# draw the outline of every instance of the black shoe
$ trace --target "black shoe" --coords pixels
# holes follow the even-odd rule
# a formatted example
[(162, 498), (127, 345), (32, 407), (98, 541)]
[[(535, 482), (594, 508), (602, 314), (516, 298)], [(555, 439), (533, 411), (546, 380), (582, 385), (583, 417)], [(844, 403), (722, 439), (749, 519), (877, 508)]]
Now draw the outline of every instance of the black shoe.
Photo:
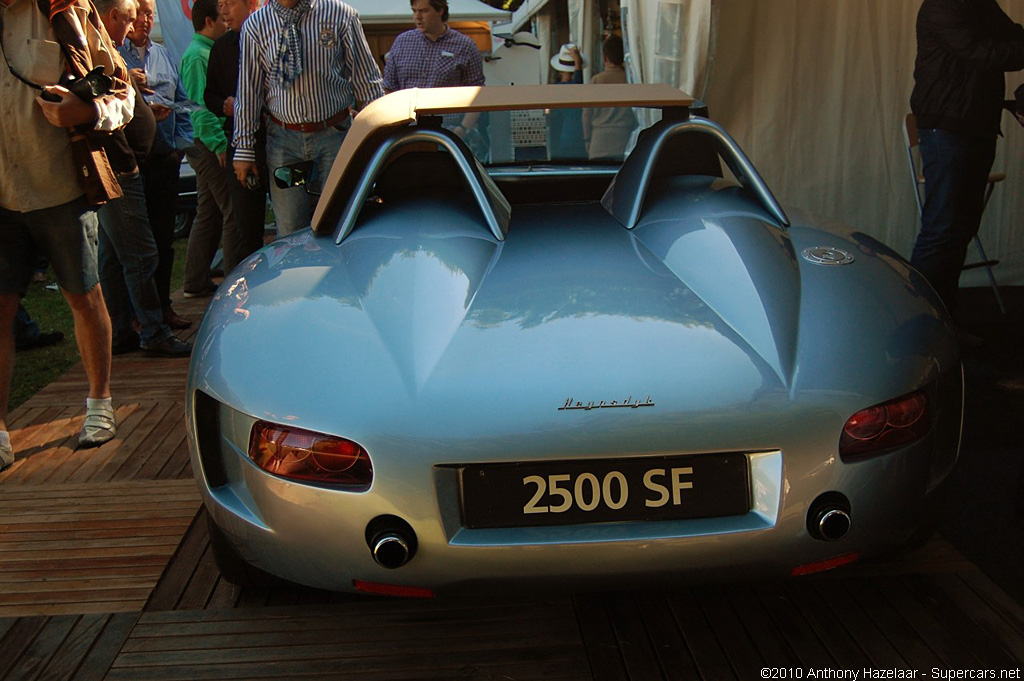
[(183, 290), (183, 297), (187, 299), (208, 297), (213, 295), (217, 291), (217, 286), (212, 283), (198, 291), (191, 291)]
[(16, 343), (16, 351), (30, 350), (49, 346), (61, 342), (64, 338), (63, 332), (57, 331), (41, 333), (37, 336), (29, 340)]
[(120, 355), (125, 354), (139, 350), (140, 346), (138, 334), (132, 334), (123, 339), (113, 343), (111, 349), (112, 355)]
[(190, 355), (192, 350), (192, 343), (180, 341), (177, 337), (172, 336), (166, 339), (152, 345), (146, 346), (142, 348), (144, 357), (186, 357)]

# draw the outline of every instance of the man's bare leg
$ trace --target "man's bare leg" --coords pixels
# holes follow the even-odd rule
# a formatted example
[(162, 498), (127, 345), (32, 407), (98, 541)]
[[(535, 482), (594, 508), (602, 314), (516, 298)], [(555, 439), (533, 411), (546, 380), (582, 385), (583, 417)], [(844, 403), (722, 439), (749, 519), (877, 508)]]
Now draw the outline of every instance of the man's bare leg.
[(74, 327), (76, 340), (90, 386), (89, 397), (99, 399), (110, 398), (111, 345), (111, 325), (108, 313), (103, 299), (101, 287), (98, 283), (92, 290), (84, 294), (72, 294), (62, 290), (70, 306), (74, 319)]
[(110, 400), (111, 344), (111, 325), (102, 294), (101, 288), (98, 284), (86, 294), (77, 295), (63, 291), (74, 315), (76, 339), (90, 386), (85, 419), (79, 438), (79, 447), (94, 447), (110, 441), (116, 433), (115, 417)]

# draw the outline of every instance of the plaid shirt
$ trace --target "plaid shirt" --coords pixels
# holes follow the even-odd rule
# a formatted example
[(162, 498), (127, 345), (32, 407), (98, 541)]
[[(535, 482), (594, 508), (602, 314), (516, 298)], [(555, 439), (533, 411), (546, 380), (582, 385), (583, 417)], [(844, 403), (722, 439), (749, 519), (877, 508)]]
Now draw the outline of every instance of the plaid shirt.
[(384, 90), (390, 92), (402, 89), (459, 86), (483, 86), (485, 81), (482, 66), (482, 58), (474, 41), (449, 27), (435, 42), (429, 39), (417, 29), (406, 31), (396, 38), (387, 56), (383, 79)]

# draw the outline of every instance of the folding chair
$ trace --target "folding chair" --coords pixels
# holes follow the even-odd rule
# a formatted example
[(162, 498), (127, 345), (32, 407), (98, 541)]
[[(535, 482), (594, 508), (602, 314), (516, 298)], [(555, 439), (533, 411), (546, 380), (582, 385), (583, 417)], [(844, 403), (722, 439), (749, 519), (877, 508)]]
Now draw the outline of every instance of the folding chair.
[[(912, 113), (908, 113), (905, 118), (903, 131), (907, 149), (908, 160), (920, 217), (923, 210), (925, 180), (920, 162), (919, 151), (915, 151), (919, 145), (918, 131), (915, 118)], [(1006, 310), (992, 268), (1000, 263), (998, 259), (989, 259), (979, 236), (975, 235), (973, 240), (981, 261), (967, 263), (963, 266), (963, 270), (979, 268), (984, 268), (991, 287), (994, 293), (1001, 314), (1005, 316)], [(990, 173), (984, 198), (983, 209), (987, 206), (991, 195), (997, 183), (1002, 182), (1007, 176), (1003, 173)]]

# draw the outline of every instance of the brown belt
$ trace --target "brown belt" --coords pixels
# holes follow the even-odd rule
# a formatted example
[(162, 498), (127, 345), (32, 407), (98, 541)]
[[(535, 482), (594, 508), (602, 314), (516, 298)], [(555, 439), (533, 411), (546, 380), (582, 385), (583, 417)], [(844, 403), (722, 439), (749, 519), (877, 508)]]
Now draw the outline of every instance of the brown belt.
[(345, 109), (326, 120), (317, 122), (301, 123), (286, 123), (279, 120), (272, 115), (268, 115), (271, 121), (279, 126), (289, 130), (297, 131), (305, 133), (312, 133), (321, 131), (334, 126), (346, 120), (349, 115), (348, 109)]

